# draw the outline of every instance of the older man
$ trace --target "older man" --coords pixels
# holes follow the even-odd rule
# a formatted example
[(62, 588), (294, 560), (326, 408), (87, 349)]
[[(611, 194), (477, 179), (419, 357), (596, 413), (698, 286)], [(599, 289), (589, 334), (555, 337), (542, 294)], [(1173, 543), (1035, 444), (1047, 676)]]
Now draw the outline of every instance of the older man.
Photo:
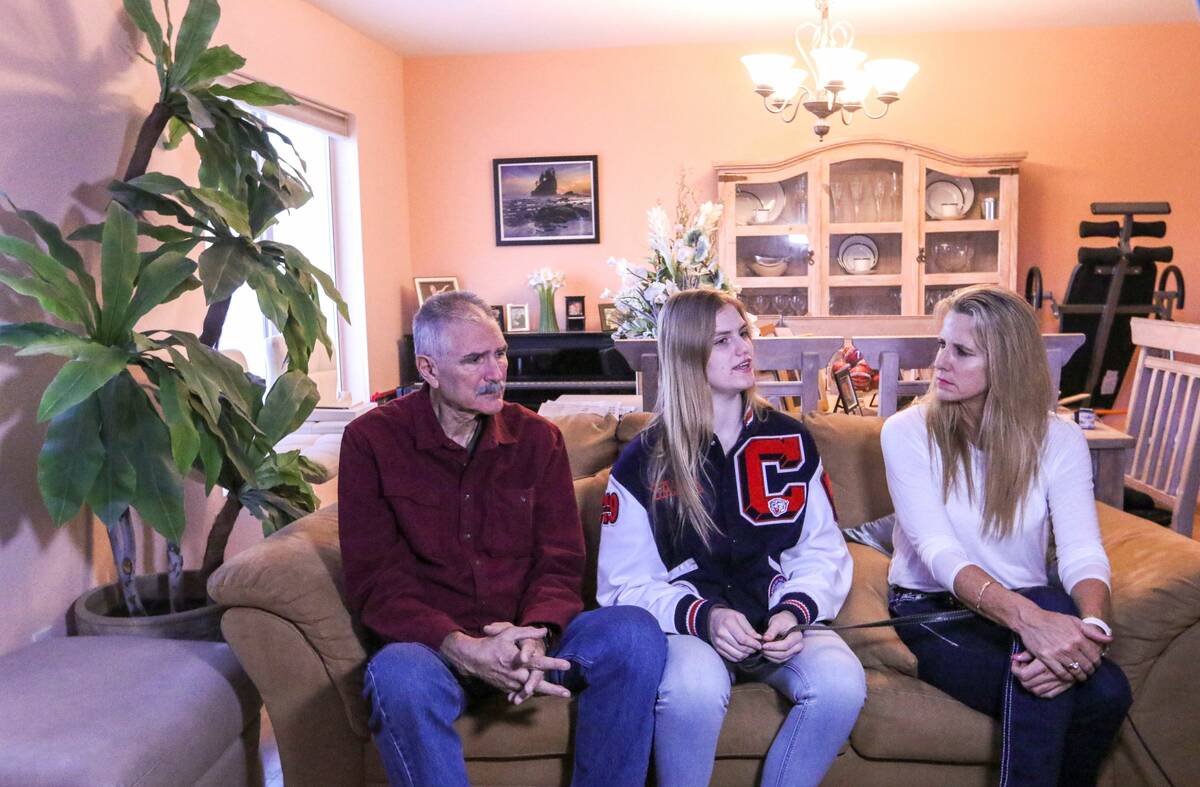
[(579, 691), (573, 781), (576, 785), (642, 785), (648, 765), (656, 689), (665, 659), (665, 639), (652, 617), (640, 609), (617, 607), (580, 613), (584, 542), (562, 437), (555, 425), (502, 398), (507, 367), (505, 341), (488, 306), (472, 293), (454, 292), (430, 297), (414, 318), (414, 344), (424, 388), (356, 419), (344, 433), (339, 476), (340, 534), (348, 597), (362, 621), (384, 644), (367, 664), (364, 693), (371, 706), (371, 729), (393, 785), (467, 785), (461, 742), (452, 724), (471, 700), (500, 691), (515, 705), (537, 694), (568, 697)]

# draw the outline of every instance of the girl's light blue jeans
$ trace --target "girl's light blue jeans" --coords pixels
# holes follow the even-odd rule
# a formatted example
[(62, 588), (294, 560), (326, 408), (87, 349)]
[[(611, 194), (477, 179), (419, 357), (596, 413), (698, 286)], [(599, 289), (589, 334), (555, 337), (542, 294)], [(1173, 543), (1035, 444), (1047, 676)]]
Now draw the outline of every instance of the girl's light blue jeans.
[(668, 659), (659, 688), (655, 712), (654, 761), (659, 787), (702, 787), (710, 782), (719, 735), (734, 680), (752, 680), (766, 683), (794, 705), (768, 751), (761, 782), (764, 787), (818, 785), (849, 735), (866, 697), (865, 675), (860, 661), (834, 631), (810, 631), (805, 634), (804, 649), (782, 665), (764, 661), (750, 670), (727, 664), (708, 643), (689, 635), (668, 635)]

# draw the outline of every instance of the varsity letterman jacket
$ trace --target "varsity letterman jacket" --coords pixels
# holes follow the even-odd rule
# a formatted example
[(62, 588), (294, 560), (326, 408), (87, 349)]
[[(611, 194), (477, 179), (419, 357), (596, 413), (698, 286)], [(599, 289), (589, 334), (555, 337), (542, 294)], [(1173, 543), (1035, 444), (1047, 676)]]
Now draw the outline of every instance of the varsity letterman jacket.
[(828, 483), (813, 439), (797, 420), (773, 410), (756, 419), (749, 410), (736, 443), (727, 454), (715, 438), (710, 445), (702, 478), (703, 501), (719, 531), (708, 548), (689, 527), (681, 538), (674, 524), (671, 485), (651, 491), (647, 477), (649, 430), (626, 446), (613, 468), (602, 506), (597, 599), (601, 605), (632, 604), (652, 612), (666, 633), (691, 634), (708, 641), (708, 616), (720, 605), (741, 611), (757, 631), (763, 631), (770, 617), (782, 610), (791, 611), (801, 624), (834, 618), (844, 602), (851, 584), (852, 562), (836, 521)]

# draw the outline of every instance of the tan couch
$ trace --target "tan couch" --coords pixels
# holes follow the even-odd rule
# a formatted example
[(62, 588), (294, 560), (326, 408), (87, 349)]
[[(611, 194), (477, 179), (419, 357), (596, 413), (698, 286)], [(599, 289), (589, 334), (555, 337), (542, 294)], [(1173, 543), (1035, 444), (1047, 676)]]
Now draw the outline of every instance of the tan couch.
[[(285, 780), (289, 786), (385, 783), (384, 772), (367, 730), (360, 680), (366, 653), (343, 601), (335, 505), (300, 520), (227, 563), (209, 582), (210, 594), (229, 607), (222, 624), (225, 635), (263, 696), (278, 742)], [(1135, 702), (1104, 773), (1104, 782), (1117, 785), (1193, 783), (1200, 770), (1200, 624), (1200, 544), (1100, 503), (1102, 535), (1113, 566), (1115, 658), (1132, 682)], [(1000, 739), (996, 723), (916, 679), (915, 659), (890, 629), (874, 629), (845, 636), (867, 669), (869, 696), (848, 743), (827, 776), (827, 785), (981, 785), (995, 782)], [(499, 701), (472, 711), (459, 721), (472, 781), (491, 785), (554, 785), (567, 783), (571, 715), (567, 700), (540, 698), (516, 709)], [(840, 522), (847, 528), (890, 512), (878, 435), (881, 422), (873, 417), (807, 416), (832, 480)], [(590, 555), (586, 593), (593, 592), (599, 500), (616, 452), (646, 423), (644, 413), (617, 420), (611, 417), (570, 416), (558, 422), (567, 438)], [(718, 748), (714, 784), (755, 784), (767, 749), (787, 708), (764, 684), (735, 686)], [(851, 544), (856, 571), (852, 591), (837, 623), (862, 622), (886, 617), (886, 556), (869, 548)]]

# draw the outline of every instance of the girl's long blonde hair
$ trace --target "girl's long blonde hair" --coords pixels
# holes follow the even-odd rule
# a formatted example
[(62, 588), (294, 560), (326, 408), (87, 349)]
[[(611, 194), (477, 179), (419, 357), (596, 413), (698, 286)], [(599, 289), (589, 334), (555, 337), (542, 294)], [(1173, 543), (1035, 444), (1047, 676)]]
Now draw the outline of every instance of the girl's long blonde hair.
[(971, 446), (978, 448), (984, 476), (982, 529), (985, 535), (1001, 539), (1014, 533), (1017, 512), (1035, 483), (1047, 429), (1047, 411), (1053, 392), (1044, 345), (1033, 308), (1013, 292), (991, 285), (978, 285), (956, 291), (939, 303), (935, 312), (940, 324), (951, 311), (972, 318), (974, 342), (985, 358), (987, 386), (982, 418), (975, 424), (962, 403), (938, 401), (933, 388), (924, 398), (931, 451), (935, 446), (942, 460), (943, 497), (948, 497), (961, 469), (969, 498), (974, 502), (977, 491), (973, 482)]
[[(668, 499), (675, 515), (677, 539), (690, 529), (707, 545), (718, 529), (702, 500), (702, 481), (706, 474), (705, 459), (714, 433), (711, 389), (707, 377), (707, 365), (712, 351), (717, 313), (727, 305), (735, 306), (744, 321), (748, 322), (744, 306), (734, 297), (710, 288), (681, 291), (669, 298), (659, 315), (657, 344), (660, 367), (658, 392), (649, 446), (648, 479), (653, 500)], [(743, 407), (752, 407), (756, 417), (761, 417), (769, 405), (751, 388), (743, 393)]]

